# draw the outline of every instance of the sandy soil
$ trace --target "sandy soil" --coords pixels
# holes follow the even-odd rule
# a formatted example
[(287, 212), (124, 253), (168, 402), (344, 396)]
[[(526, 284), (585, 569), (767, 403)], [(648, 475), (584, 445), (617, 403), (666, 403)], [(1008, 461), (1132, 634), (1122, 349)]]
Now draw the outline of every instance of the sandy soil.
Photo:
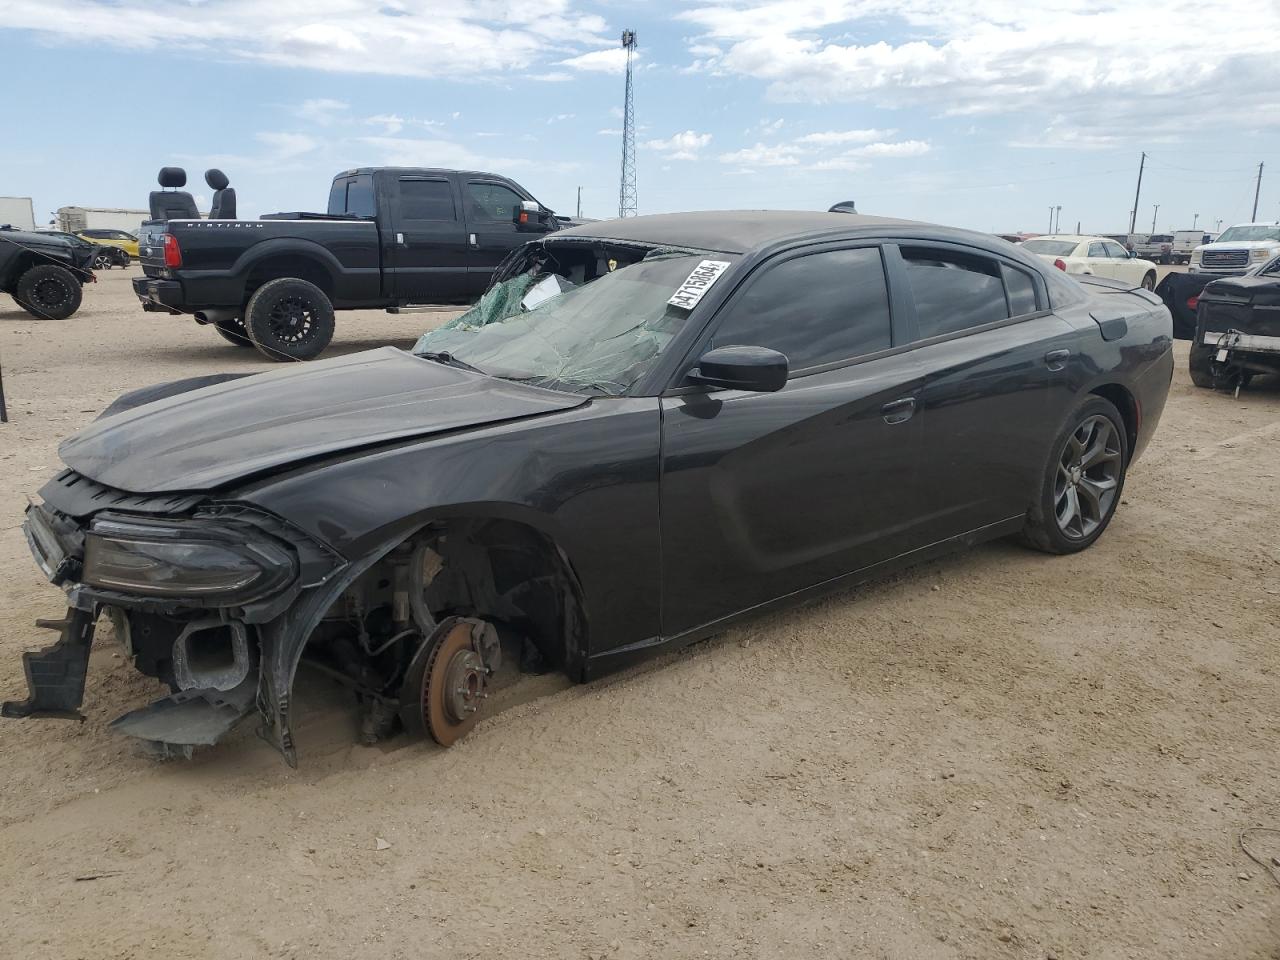
[[(1191, 388), (1182, 343), (1172, 394), (1156, 442), (1132, 471), (1124, 503), (1107, 535), (1085, 555), (1053, 559), (999, 543), (740, 629), (644, 668), (584, 688), (537, 682), (452, 750), (402, 740), (377, 750), (354, 745), (355, 718), (340, 690), (313, 680), (300, 690), (300, 770), (292, 771), (248, 730), (190, 762), (158, 762), (106, 729), (107, 721), (155, 692), (119, 659), (104, 628), (93, 656), (84, 722), (0, 721), (0, 945), (9, 956), (52, 958), (464, 957), (1280, 958), (1280, 885), (1240, 852), (1236, 835), (1244, 825), (1280, 826), (1280, 545), (1280, 387), (1250, 391), (1236, 399)], [(12, 420), (0, 434), (0, 698), (25, 694), (18, 654), (48, 641), (32, 620), (61, 614), (61, 598), (31, 563), (19, 526), (24, 502), (57, 467), (56, 444), (124, 389), (192, 374), (262, 367), (258, 358), (185, 321), (139, 312), (121, 271), (110, 272), (71, 321), (39, 322), (0, 302), (0, 346)], [(337, 350), (410, 342), (426, 318), (341, 315)]]

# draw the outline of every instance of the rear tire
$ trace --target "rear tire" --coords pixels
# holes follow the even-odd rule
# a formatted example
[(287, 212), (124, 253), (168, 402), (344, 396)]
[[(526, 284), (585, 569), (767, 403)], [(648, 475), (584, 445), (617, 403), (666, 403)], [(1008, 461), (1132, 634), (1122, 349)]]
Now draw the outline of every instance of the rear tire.
[(228, 342), (238, 347), (251, 348), (255, 346), (248, 334), (242, 318), (236, 317), (231, 320), (216, 322), (211, 324), (218, 335)]
[(108, 252), (104, 251), (95, 254), (92, 263), (92, 269), (97, 270), (110, 270), (114, 263), (112, 256)]
[(1188, 367), (1190, 378), (1194, 385), (1201, 388), (1214, 388), (1214, 377), (1212, 371), (1212, 360), (1215, 352), (1214, 347), (1196, 343), (1193, 341), (1189, 349)]
[(1102, 397), (1090, 396), (1073, 411), (1053, 443), (1036, 501), (1029, 513), (1021, 538), (1025, 545), (1051, 554), (1068, 554), (1086, 549), (1098, 539), (1108, 526), (1121, 499), (1129, 455), (1127, 431), (1120, 413), (1112, 403)]
[(19, 278), (14, 294), (15, 301), (25, 310), (38, 319), (65, 320), (75, 313), (82, 301), (82, 291), (80, 281), (69, 269), (55, 264), (42, 264), (30, 268)]
[(1153, 291), (1156, 285), (1156, 277), (1155, 272), (1152, 271), (1145, 274), (1141, 282), (1141, 287), (1149, 291)]
[(296, 278), (279, 278), (266, 283), (253, 294), (246, 307), (244, 321), (247, 333), (254, 346), (267, 358), (277, 362), (315, 359), (332, 340), (335, 327), (334, 311), (331, 302), (320, 288), (310, 282)]

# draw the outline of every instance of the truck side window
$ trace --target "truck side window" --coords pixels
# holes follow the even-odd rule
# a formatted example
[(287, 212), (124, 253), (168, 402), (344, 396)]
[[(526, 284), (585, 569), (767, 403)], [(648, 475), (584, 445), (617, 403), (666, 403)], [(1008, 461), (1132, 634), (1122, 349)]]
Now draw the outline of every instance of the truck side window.
[(485, 182), (470, 182), (466, 184), (467, 196), (467, 220), (511, 223), (515, 207), (525, 199), (509, 188), (500, 184)]
[(376, 216), (376, 203), (373, 185), (373, 179), (371, 175), (361, 175), (352, 178), (347, 187), (346, 207), (345, 212), (350, 215), (372, 218)]
[(452, 187), (448, 180), (440, 179), (406, 179), (400, 179), (400, 217), (404, 220), (453, 221), (457, 219), (454, 203)]

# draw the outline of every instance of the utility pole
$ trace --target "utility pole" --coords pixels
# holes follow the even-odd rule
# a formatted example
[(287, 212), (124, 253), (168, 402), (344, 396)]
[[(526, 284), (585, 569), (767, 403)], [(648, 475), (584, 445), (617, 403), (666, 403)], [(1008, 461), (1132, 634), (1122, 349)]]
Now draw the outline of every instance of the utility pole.
[(1060, 204), (1056, 208), (1056, 213), (1054, 227), (1054, 232), (1057, 233), (1060, 225), (1060, 213), (1062, 208)]
[(582, 208), (581, 204), (582, 192), (582, 187), (578, 185), (577, 192), (577, 200), (576, 217), (580, 219), (582, 215)]
[(626, 53), (626, 67), (621, 178), (619, 201), (619, 217), (636, 216), (638, 208), (637, 202), (635, 129), (633, 91), (633, 58), (637, 42), (636, 33), (628, 29), (622, 32), (621, 44)]
[(1153, 215), (1152, 228), (1151, 232), (1156, 234), (1156, 226), (1158, 211), (1160, 205), (1158, 203), (1153, 205), (1154, 206)]
[(1145, 164), (1145, 151), (1141, 156), (1140, 164), (1135, 195), (1134, 207), (1131, 213), (1131, 218), (1129, 230), (1130, 234), (1134, 233), (1136, 226), (1136, 213), (1139, 206), (1140, 192), (1143, 172)]
[(1256, 221), (1262, 174), (1264, 165), (1261, 161), (1258, 166), (1257, 181), (1255, 191), (1255, 195), (1251, 220)]
[(1050, 234), (1054, 233), (1054, 229), (1053, 225), (1054, 219), (1054, 209), (1053, 205), (1049, 205), (1049, 218), (1048, 233)]
[(1193, 217), (1193, 225), (1192, 230), (1196, 229), (1198, 221), (1199, 214), (1197, 212)]
[(1078, 219), (1077, 223), (1077, 227), (1076, 234), (1077, 236), (1081, 235), (1081, 223)]
[(1215, 233), (1220, 232), (1220, 227), (1222, 220), (1221, 218), (1216, 218)]

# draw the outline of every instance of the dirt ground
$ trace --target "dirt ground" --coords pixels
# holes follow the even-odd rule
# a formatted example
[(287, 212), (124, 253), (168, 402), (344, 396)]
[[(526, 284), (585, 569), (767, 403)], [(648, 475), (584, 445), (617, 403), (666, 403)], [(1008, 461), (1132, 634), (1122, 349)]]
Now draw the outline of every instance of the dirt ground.
[[(299, 690), (300, 769), (292, 771), (243, 724), (231, 740), (188, 761), (157, 762), (105, 725), (156, 691), (121, 660), (105, 627), (93, 653), (84, 721), (0, 721), (0, 946), (8, 957), (71, 958), (793, 957), (930, 958), (1280, 958), (1280, 885), (1238, 847), (1241, 827), (1280, 825), (1280, 386), (1251, 390), (1236, 398), (1190, 387), (1182, 342), (1169, 404), (1153, 446), (1135, 466), (1111, 530), (1086, 554), (1056, 559), (998, 543), (750, 625), (635, 671), (583, 687), (535, 680), (453, 750), (399, 740), (382, 749), (359, 748), (347, 695), (319, 679)], [(191, 322), (138, 311), (123, 271), (108, 272), (71, 321), (38, 322), (0, 301), (0, 352), (12, 421), (0, 437), (0, 699), (25, 696), (19, 653), (50, 642), (33, 620), (62, 614), (62, 598), (31, 562), (20, 528), (23, 504), (58, 467), (57, 445), (123, 390), (178, 377), (264, 365)], [(341, 314), (336, 351), (410, 342), (432, 317)], [(1263, 857), (1280, 856), (1280, 835), (1256, 840)]]

